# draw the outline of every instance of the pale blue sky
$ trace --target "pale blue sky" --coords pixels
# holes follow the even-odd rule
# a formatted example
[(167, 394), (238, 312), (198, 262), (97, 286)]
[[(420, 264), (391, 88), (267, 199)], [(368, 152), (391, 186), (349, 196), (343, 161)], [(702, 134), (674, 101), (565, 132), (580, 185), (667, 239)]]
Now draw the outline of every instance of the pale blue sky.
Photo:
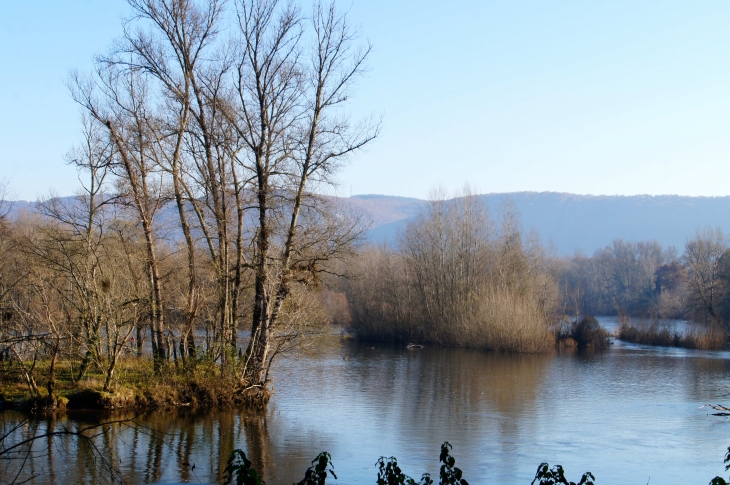
[[(362, 81), (352, 107), (355, 117), (372, 112), (384, 115), (382, 136), (341, 173), (339, 195), (378, 193), (425, 198), (432, 187), (439, 184), (453, 190), (468, 182), (481, 192), (552, 191), (598, 194), (649, 194), (730, 195), (730, 1), (451, 1), (419, 1), (349, 0), (341, 3), (375, 48), (367, 77)], [(63, 156), (79, 138), (78, 112), (63, 83), (69, 68), (90, 69), (93, 54), (103, 52), (120, 31), (119, 19), (127, 10), (124, 0), (0, 1), (0, 177), (8, 180), (17, 198), (33, 199), (53, 188), (60, 196), (72, 193), (77, 185), (75, 171), (63, 163)]]

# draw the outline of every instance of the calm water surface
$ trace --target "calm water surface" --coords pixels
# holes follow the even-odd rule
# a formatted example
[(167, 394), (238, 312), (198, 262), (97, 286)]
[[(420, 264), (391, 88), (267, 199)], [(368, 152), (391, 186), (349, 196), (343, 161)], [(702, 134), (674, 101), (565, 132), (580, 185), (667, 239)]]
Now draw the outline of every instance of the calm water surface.
[[(120, 467), (127, 483), (217, 483), (231, 448), (243, 448), (270, 485), (298, 481), (314, 456), (325, 449), (331, 454), (340, 483), (375, 483), (375, 462), (380, 455), (396, 456), (405, 472), (417, 479), (425, 470), (437, 476), (439, 446), (444, 441), (452, 442), (457, 463), (471, 484), (530, 484), (539, 463), (563, 464), (570, 480), (578, 480), (584, 471), (592, 470), (599, 484), (704, 484), (723, 471), (722, 458), (730, 442), (730, 421), (699, 407), (707, 403), (730, 403), (730, 353), (647, 347), (616, 342), (605, 354), (509, 355), (459, 349), (424, 348), (420, 350), (342, 343), (309, 358), (280, 360), (274, 377), (275, 393), (265, 414), (231, 411), (194, 414), (183, 412), (157, 412), (138, 419), (138, 426), (119, 426), (96, 439)], [(42, 442), (37, 447), (39, 454), (23, 470), (40, 476), (34, 483), (75, 483), (82, 480), (100, 482), (105, 477), (91, 476), (83, 461), (87, 455), (69, 440), (56, 440), (50, 459)], [(76, 426), (95, 417), (71, 414), (59, 420), (32, 422), (40, 430), (50, 426)], [(7, 480), (10, 469), (0, 470)]]

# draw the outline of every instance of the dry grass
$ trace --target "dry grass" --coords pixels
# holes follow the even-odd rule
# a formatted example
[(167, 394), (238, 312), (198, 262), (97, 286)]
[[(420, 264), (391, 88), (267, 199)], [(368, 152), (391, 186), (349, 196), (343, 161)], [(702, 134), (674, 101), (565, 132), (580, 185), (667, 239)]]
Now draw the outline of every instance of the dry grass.
[(718, 325), (697, 326), (685, 332), (681, 332), (671, 326), (654, 321), (649, 323), (638, 324), (623, 320), (619, 328), (618, 338), (624, 341), (646, 345), (680, 347), (684, 348), (710, 350), (719, 350), (723, 348), (727, 340), (726, 332)]
[(131, 374), (139, 376), (148, 372), (151, 374), (142, 382), (135, 382), (136, 407), (172, 406), (199, 407), (222, 407), (241, 404), (252, 407), (261, 407), (268, 401), (270, 394), (269, 389), (255, 388), (249, 388), (231, 371), (223, 371), (220, 365), (209, 360), (202, 359), (185, 368), (178, 369), (171, 365), (164, 369), (161, 375), (157, 376), (149, 369)]
[(44, 363), (39, 363), (36, 373), (41, 396), (32, 397), (27, 386), (19, 378), (19, 374), (11, 377), (6, 373), (0, 379), (0, 395), (11, 404), (31, 412), (55, 411), (65, 409), (100, 409), (109, 410), (134, 408), (143, 409), (154, 407), (220, 407), (237, 404), (253, 407), (262, 407), (271, 395), (268, 389), (248, 388), (231, 372), (222, 373), (219, 364), (205, 360), (200, 360), (185, 368), (177, 368), (170, 363), (159, 375), (155, 374), (152, 363), (146, 359), (129, 358), (120, 361), (114, 389), (109, 392), (102, 391), (104, 381), (103, 374), (91, 372), (83, 379), (77, 382), (71, 379), (70, 362), (59, 363), (62, 369), (56, 387), (57, 394), (50, 398), (45, 395), (45, 380)]
[(419, 302), (411, 296), (410, 300), (399, 293), (408, 293), (403, 289), (405, 285), (391, 291), (378, 291), (378, 281), (357, 289), (362, 293), (375, 289), (369, 294), (351, 294), (353, 313), (351, 327), (359, 341), (411, 342), (512, 352), (534, 353), (547, 351), (554, 347), (555, 339), (550, 324), (537, 293), (532, 291), (518, 291), (512, 288), (495, 285), (483, 288), (480, 296), (476, 296), (462, 306), (451, 309), (446, 318), (433, 320), (427, 317)]
[(487, 295), (452, 313), (449, 318), (426, 325), (421, 322), (425, 320), (414, 318), (398, 318), (402, 313), (392, 312), (387, 302), (374, 300), (359, 303), (366, 309), (361, 311), (366, 318), (354, 318), (352, 327), (358, 339), (364, 341), (397, 342), (410, 342), (511, 352), (535, 353), (548, 351), (555, 346), (555, 338), (546, 315), (536, 297), (522, 294), (506, 289), (494, 288)]
[(481, 348), (500, 351), (534, 353), (547, 351), (555, 345), (555, 337), (549, 329), (549, 323), (537, 299), (527, 295), (523, 295), (507, 289), (494, 289), (476, 305), (474, 314), (460, 332), (454, 336), (454, 343), (460, 346)]

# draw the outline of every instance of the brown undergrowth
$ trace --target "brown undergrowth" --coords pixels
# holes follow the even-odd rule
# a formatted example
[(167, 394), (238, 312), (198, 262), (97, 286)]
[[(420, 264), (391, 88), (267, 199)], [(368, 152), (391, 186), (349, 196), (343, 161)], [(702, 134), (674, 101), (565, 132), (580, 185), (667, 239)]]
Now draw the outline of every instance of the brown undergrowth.
[(580, 320), (572, 322), (565, 332), (558, 332), (559, 347), (574, 347), (581, 350), (605, 350), (608, 346), (610, 342), (608, 333), (592, 315), (584, 315)]
[[(18, 378), (22, 373), (6, 374), (0, 378), (0, 399), (5, 407), (13, 407), (32, 414), (70, 410), (109, 410), (132, 409), (141, 410), (162, 407), (206, 408), (237, 406), (260, 408), (266, 406), (272, 392), (266, 387), (248, 385), (240, 380), (235, 368), (222, 369), (219, 364), (201, 360), (178, 366), (169, 363), (159, 374), (155, 373), (150, 361), (132, 358), (120, 362), (119, 373), (112, 388), (107, 391), (103, 390), (103, 376), (92, 373), (77, 382), (73, 378), (73, 366), (69, 363), (62, 364), (54, 388), (54, 394), (49, 396), (41, 381), (37, 382), (41, 391), (33, 393), (28, 385)], [(44, 362), (39, 362), (37, 369), (39, 375), (43, 375)]]
[(638, 323), (622, 320), (618, 332), (618, 338), (624, 341), (647, 345), (676, 347), (707, 350), (720, 350), (725, 346), (727, 339), (726, 332), (721, 326), (712, 324), (702, 325), (697, 325), (685, 331), (681, 331), (671, 325), (655, 321)]

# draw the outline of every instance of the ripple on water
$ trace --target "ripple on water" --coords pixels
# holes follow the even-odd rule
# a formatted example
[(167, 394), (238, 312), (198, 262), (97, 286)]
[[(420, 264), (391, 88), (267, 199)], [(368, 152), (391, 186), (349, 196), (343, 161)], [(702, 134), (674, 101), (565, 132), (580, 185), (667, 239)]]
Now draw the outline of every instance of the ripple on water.
[[(342, 483), (373, 483), (376, 473), (374, 463), (379, 456), (397, 456), (405, 471), (417, 479), (425, 470), (437, 475), (439, 445), (450, 440), (458, 463), (470, 483), (529, 484), (539, 463), (563, 464), (571, 480), (577, 480), (581, 473), (590, 469), (601, 483), (703, 483), (723, 472), (722, 459), (730, 440), (729, 423), (699, 405), (730, 400), (730, 353), (646, 347), (618, 342), (603, 354), (513, 355), (458, 349), (425, 348), (413, 351), (385, 345), (372, 349), (347, 341), (301, 359), (283, 358), (274, 371), (275, 394), (265, 415), (236, 411), (155, 413), (141, 418), (139, 427), (118, 429), (106, 437), (129, 483), (195, 481), (215, 483), (232, 447), (244, 448), (270, 484), (297, 482), (316, 453), (329, 450)], [(51, 461), (55, 471), (55, 483), (72, 483), (73, 477), (84, 473), (71, 443), (59, 445)], [(48, 460), (35, 466), (48, 468)]]

